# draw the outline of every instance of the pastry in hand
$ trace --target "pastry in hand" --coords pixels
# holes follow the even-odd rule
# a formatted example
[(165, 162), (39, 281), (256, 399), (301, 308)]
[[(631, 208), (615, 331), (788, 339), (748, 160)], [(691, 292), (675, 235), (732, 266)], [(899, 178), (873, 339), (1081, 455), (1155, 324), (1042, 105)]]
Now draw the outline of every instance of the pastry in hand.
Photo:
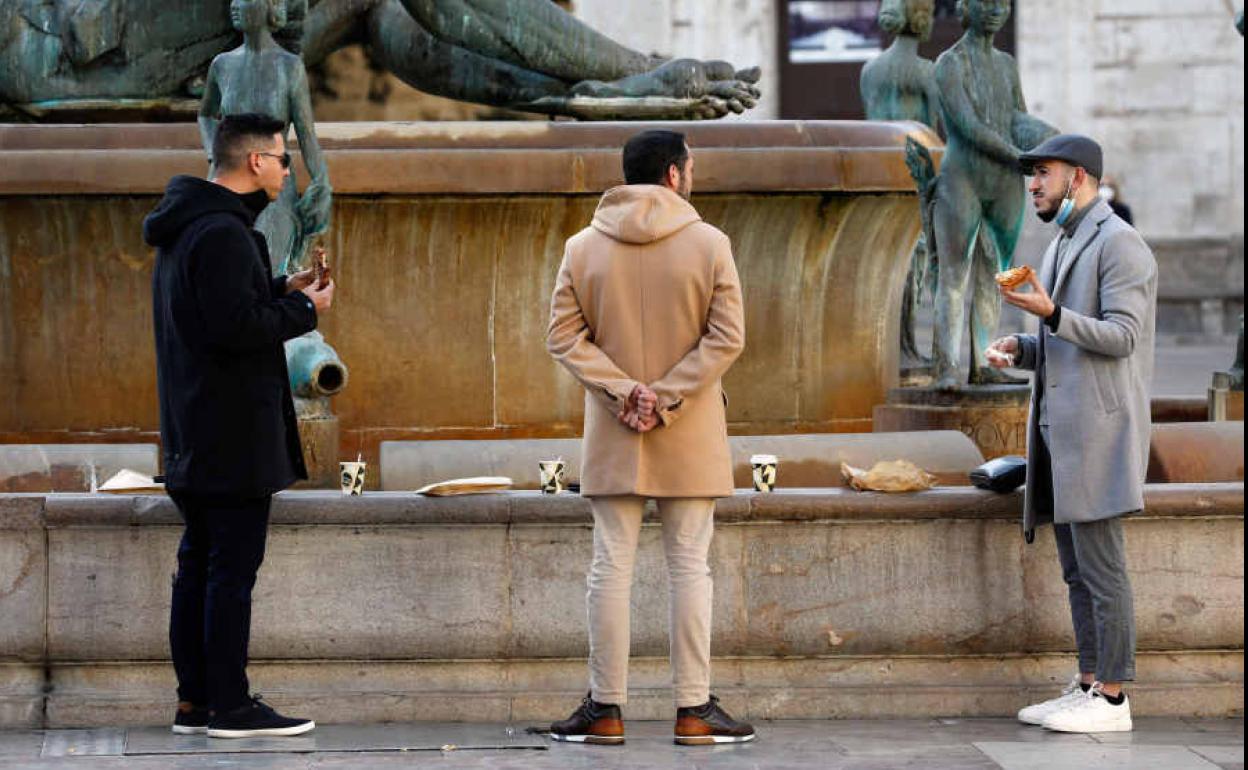
[(1017, 289), (1029, 281), (1034, 273), (1033, 269), (1026, 264), (997, 273), (995, 277), (996, 282), (1003, 288), (1012, 291)]
[(313, 249), (313, 268), (315, 271), (316, 286), (318, 290), (324, 289), (328, 283), (330, 270), (326, 258), (326, 253), (323, 247), (318, 246)]

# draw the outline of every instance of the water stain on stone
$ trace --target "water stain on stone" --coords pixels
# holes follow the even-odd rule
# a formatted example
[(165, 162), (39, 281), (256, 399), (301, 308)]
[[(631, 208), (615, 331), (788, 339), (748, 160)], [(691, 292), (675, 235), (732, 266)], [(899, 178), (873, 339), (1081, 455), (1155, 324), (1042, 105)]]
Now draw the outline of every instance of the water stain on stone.
[(1204, 609), (1205, 604), (1194, 597), (1189, 595), (1179, 595), (1173, 601), (1173, 606), (1179, 615), (1186, 617), (1190, 617), (1198, 614)]

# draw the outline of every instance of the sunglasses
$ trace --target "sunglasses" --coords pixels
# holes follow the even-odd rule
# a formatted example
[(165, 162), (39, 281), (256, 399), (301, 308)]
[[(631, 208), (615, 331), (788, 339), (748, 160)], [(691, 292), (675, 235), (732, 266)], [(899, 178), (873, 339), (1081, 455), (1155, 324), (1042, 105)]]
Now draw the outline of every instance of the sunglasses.
[(292, 160), (290, 153), (287, 152), (280, 155), (266, 152), (257, 152), (258, 155), (276, 158), (278, 159), (280, 164), (283, 169), (287, 169), (290, 167)]

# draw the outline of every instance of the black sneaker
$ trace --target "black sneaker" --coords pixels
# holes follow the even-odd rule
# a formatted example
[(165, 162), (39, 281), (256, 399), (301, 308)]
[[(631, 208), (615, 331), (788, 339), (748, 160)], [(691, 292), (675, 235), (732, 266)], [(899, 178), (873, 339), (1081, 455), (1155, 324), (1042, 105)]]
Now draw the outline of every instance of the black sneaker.
[(748, 742), (755, 738), (754, 728), (749, 724), (734, 719), (718, 706), (718, 698), (712, 694), (709, 700), (700, 706), (678, 708), (675, 729), (675, 743), (683, 745), (704, 745)]
[(176, 711), (172, 726), (172, 733), (182, 735), (194, 735), (207, 733), (210, 716), (210, 711), (205, 707), (193, 706), (188, 710), (184, 711), (180, 706)]
[(620, 707), (616, 705), (599, 703), (593, 700), (591, 695), (587, 695), (578, 708), (568, 719), (553, 723), (550, 729), (550, 737), (557, 741), (612, 745), (625, 743), (624, 728)]
[(211, 738), (241, 738), (263, 736), (294, 736), (313, 730), (316, 724), (311, 720), (285, 717), (279, 714), (261, 700), (259, 696), (253, 696), (248, 704), (231, 711), (214, 715), (208, 724), (207, 735)]

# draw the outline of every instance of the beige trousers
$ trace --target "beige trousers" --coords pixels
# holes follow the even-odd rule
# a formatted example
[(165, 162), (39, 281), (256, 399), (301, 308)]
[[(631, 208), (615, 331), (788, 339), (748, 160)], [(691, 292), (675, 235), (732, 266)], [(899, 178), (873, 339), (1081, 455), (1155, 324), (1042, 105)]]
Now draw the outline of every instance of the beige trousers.
[[(670, 655), (674, 699), (677, 707), (698, 706), (709, 700), (712, 581), (707, 559), (713, 532), (714, 499), (662, 498), (656, 500), (661, 517), (663, 541), (668, 571)], [(592, 497), (594, 554), (589, 573), (587, 599), (590, 648), (590, 688), (594, 701), (623, 705), (627, 700), (627, 680), (630, 643), (630, 597), (633, 572), (646, 498), (632, 496)]]

